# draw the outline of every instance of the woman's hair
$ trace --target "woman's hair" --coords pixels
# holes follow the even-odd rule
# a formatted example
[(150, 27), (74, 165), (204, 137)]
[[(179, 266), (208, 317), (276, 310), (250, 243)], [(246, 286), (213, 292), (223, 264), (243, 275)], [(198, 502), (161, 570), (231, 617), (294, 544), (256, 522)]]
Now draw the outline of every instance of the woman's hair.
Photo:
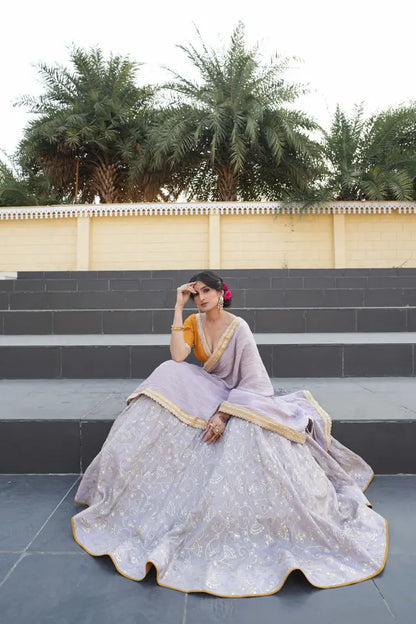
[[(189, 282), (201, 281), (209, 287), (218, 291), (224, 290), (223, 280), (217, 274), (210, 270), (200, 272), (194, 275), (190, 278)], [(223, 307), (226, 308), (231, 306), (232, 298), (224, 300)], [(191, 298), (194, 299), (195, 294), (191, 293)]]

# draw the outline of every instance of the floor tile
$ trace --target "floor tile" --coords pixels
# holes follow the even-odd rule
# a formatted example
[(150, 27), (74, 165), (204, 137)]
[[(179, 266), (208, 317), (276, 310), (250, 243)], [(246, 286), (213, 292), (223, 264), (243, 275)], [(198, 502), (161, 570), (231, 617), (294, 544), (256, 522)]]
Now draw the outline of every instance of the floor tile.
[(18, 553), (0, 553), (0, 584), (4, 578), (9, 571), (21, 555)]
[(416, 555), (412, 554), (390, 554), (383, 573), (374, 579), (376, 585), (379, 589), (396, 619), (394, 624), (413, 624), (416, 620), (416, 597), (415, 590), (416, 568)]
[[(308, 624), (349, 624), (353, 621), (361, 624), (413, 624), (415, 620), (416, 598), (414, 587), (416, 556), (413, 540), (416, 505), (415, 495), (416, 475), (376, 475), (366, 492), (374, 510), (388, 519), (390, 532), (390, 548), (386, 566), (382, 573), (368, 581), (339, 588), (319, 589), (311, 586), (300, 571), (292, 573), (279, 593), (264, 597), (235, 599), (219, 598), (199, 593), (186, 595), (157, 585), (153, 570), (143, 582), (130, 581), (119, 574), (108, 557), (91, 557), (76, 544), (72, 537), (70, 517), (84, 507), (73, 502), (78, 479), (77, 475), (0, 475), (0, 551), (22, 550), (40, 529), (56, 506), (60, 503), (30, 547), (26, 554), (0, 588), (1, 621), (20, 624), (32, 623), (71, 624), (134, 624), (274, 624), (297, 624), (305, 620)], [(0, 552), (0, 584), (21, 555), (12, 552)]]
[(73, 537), (71, 523), (71, 517), (86, 508), (73, 500), (79, 483), (78, 480), (39, 534), (29, 548), (29, 552), (52, 552), (56, 553), (61, 552), (73, 552), (80, 553), (84, 552), (76, 542)]
[[(387, 519), (389, 526), (389, 554), (409, 554), (416, 555), (415, 532), (416, 506), (416, 475), (376, 475), (365, 493), (371, 503), (374, 510)], [(416, 567), (414, 577), (416, 579)]]
[(182, 624), (184, 608), (185, 594), (158, 586), (152, 577), (148, 580), (137, 582), (127, 579), (119, 574), (108, 557), (93, 558), (76, 555), (28, 554), (19, 564), (0, 589), (0, 598), (3, 621), (9, 623), (28, 624), (49, 622), (55, 624)]
[(363, 613), (366, 613), (366, 624), (393, 624), (393, 619), (372, 580), (343, 587), (327, 589), (318, 589), (311, 586), (300, 572), (296, 571), (290, 575), (282, 589), (272, 596), (234, 599), (213, 597), (200, 594), (191, 594), (188, 599), (185, 624), (254, 624), (276, 624), (281, 621), (287, 624), (298, 624), (303, 621), (312, 624), (349, 624), (353, 622), (363, 623)]
[(1, 511), (0, 534), (0, 550), (6, 551), (23, 550), (34, 537), (55, 507), (78, 477), (73, 475), (0, 475), (0, 507)]

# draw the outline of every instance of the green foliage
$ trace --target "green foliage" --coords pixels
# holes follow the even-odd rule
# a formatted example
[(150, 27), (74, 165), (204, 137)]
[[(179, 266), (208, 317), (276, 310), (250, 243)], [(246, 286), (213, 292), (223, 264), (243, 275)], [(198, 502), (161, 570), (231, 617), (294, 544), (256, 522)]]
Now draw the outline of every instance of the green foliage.
[(28, 191), (27, 184), (17, 179), (13, 172), (6, 163), (0, 161), (0, 207), (9, 206), (30, 205), (32, 202), (30, 198), (30, 194)]
[(192, 45), (180, 47), (199, 74), (199, 80), (191, 80), (172, 71), (173, 81), (164, 86), (172, 98), (162, 121), (148, 136), (153, 165), (156, 169), (168, 165), (172, 172), (183, 167), (184, 163), (192, 163), (193, 183), (188, 188), (188, 198), (233, 200), (238, 199), (280, 198), (283, 192), (295, 193), (312, 181), (319, 168), (319, 147), (310, 137), (310, 133), (318, 127), (306, 115), (289, 107), (303, 90), (301, 86), (287, 83), (283, 77), (290, 60), (276, 57), (268, 64), (261, 64), (258, 49), (247, 49), (243, 25), (239, 23), (232, 36), (228, 49), (221, 53), (209, 47), (199, 37), (200, 49)]
[[(0, 205), (20, 205), (79, 201), (91, 203), (98, 194), (102, 202), (131, 201), (175, 201), (182, 196), (190, 200), (265, 200), (300, 201), (303, 205), (328, 200), (409, 200), (415, 198), (416, 162), (416, 105), (397, 107), (366, 118), (362, 104), (349, 116), (337, 106), (329, 132), (325, 132), (305, 113), (295, 109), (296, 100), (304, 91), (302, 85), (290, 83), (284, 78), (292, 59), (275, 56), (268, 63), (264, 63), (257, 47), (248, 48), (241, 22), (234, 31), (226, 49), (218, 50), (206, 45), (198, 32), (198, 43), (179, 46), (190, 63), (195, 79), (183, 76), (170, 69), (172, 80), (162, 87), (137, 86), (135, 78), (140, 65), (125, 57), (112, 55), (106, 60), (100, 49), (83, 50), (74, 46), (70, 52), (71, 67), (40, 65), (38, 69), (44, 88), (41, 97), (22, 97), (19, 104), (28, 108), (34, 117), (26, 128), (18, 150), (17, 165), (12, 168), (0, 163)], [(76, 177), (79, 194), (75, 198)]]
[(128, 163), (134, 158), (144, 136), (147, 109), (152, 99), (153, 89), (149, 87), (136, 87), (134, 77), (139, 66), (127, 58), (112, 56), (106, 61), (98, 48), (87, 51), (74, 47), (70, 54), (73, 71), (60, 66), (50, 67), (43, 64), (38, 67), (45, 91), (39, 98), (23, 97), (18, 104), (28, 107), (35, 117), (26, 128), (24, 138), (19, 147), (22, 167), (33, 175), (43, 172), (48, 176), (52, 186), (61, 196), (74, 197), (76, 161), (79, 160), (79, 200), (90, 202), (97, 193), (103, 201), (116, 201), (126, 194)]
[(59, 203), (59, 198), (53, 194), (45, 177), (41, 175), (30, 177), (24, 176), (19, 166), (9, 157), (6, 154), (6, 160), (11, 164), (7, 164), (4, 159), (0, 161), (0, 207), (11, 206), (29, 206)]
[(416, 176), (416, 107), (412, 106), (389, 109), (365, 120), (362, 105), (356, 107), (352, 115), (348, 117), (338, 106), (335, 112), (330, 131), (325, 135), (324, 152), (328, 162), (328, 173), (326, 188), (334, 199), (343, 200), (414, 200), (414, 180)]

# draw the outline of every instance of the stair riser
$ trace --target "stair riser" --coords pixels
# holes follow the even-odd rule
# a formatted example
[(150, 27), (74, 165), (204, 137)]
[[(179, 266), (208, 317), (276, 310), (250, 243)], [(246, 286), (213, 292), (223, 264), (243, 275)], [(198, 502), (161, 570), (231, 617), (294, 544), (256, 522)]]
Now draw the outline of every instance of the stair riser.
[[(0, 421), (0, 435), (2, 442), (2, 452), (0, 456), (0, 473), (74, 473), (83, 472), (99, 451), (112, 425), (112, 421), (36, 421)], [(416, 444), (416, 421), (398, 421), (394, 422), (376, 421), (366, 423), (334, 421), (332, 433), (335, 438), (365, 458), (377, 474), (416, 473), (416, 455), (414, 451)]]
[[(242, 290), (233, 290), (233, 308), (330, 308), (353, 307), (393, 307), (416, 306), (416, 288), (390, 288), (369, 290), (351, 289), (328, 289), (256, 290), (252, 289)], [(98, 310), (173, 308), (176, 298), (175, 290), (163, 290), (128, 292), (124, 291), (100, 292), (0, 292), (0, 310), (54, 310), (91, 309)]]
[[(174, 312), (173, 308), (159, 310), (67, 310), (33, 311), (0, 311), (0, 334), (11, 335), (92, 334), (169, 334)], [(365, 332), (416, 332), (416, 307), (414, 308), (363, 308), (333, 309), (323, 308), (301, 309), (250, 309), (232, 308), (233, 313), (245, 319), (254, 333)], [(184, 316), (192, 312), (192, 308), (188, 307)]]
[[(236, 275), (227, 278), (227, 282), (232, 290), (273, 290), (332, 289), (357, 289), (361, 290), (409, 288), (414, 289), (416, 285), (416, 275), (343, 276), (331, 275), (314, 276), (306, 274), (297, 276), (280, 276), (270, 271), (269, 275), (258, 276), (248, 275), (240, 276)], [(87, 277), (34, 279), (0, 280), (0, 292), (54, 292), (58, 291), (73, 292), (102, 292), (117, 291), (128, 292), (164, 290), (175, 290), (179, 284), (189, 279), (191, 274), (180, 275), (181, 281), (175, 276), (157, 277), (105, 277), (91, 278)]]
[[(11, 346), (0, 348), (0, 378), (7, 379), (104, 378), (143, 378), (148, 376), (157, 365), (170, 358), (168, 346), (63, 346), (37, 347)], [(415, 376), (415, 344), (406, 344), (292, 345), (259, 345), (259, 350), (268, 373), (272, 377), (378, 377), (397, 376), (410, 377)]]
[[(324, 277), (359, 277), (368, 276), (372, 277), (389, 276), (416, 276), (416, 267), (381, 267), (379, 268), (309, 268), (283, 269), (273, 268), (255, 269), (251, 268), (241, 269), (221, 269), (215, 270), (223, 279), (235, 277), (244, 278), (269, 276), (282, 277), (297, 277), (301, 276)], [(192, 270), (178, 269), (154, 270), (139, 270), (63, 271), (24, 271), (18, 272), (18, 279), (100, 279), (131, 278), (150, 279), (164, 277), (172, 278), (176, 280), (185, 280), (194, 274), (205, 269), (196, 268)]]

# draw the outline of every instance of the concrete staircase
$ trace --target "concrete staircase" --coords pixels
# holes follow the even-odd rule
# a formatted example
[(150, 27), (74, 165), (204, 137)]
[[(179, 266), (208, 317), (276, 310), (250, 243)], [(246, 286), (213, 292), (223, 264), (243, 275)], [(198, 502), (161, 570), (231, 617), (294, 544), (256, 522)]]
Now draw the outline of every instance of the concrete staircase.
[[(71, 472), (73, 468), (84, 469), (104, 439), (113, 419), (122, 408), (122, 400), (112, 402), (112, 410), (103, 409), (101, 418), (75, 408), (89, 397), (79, 389), (71, 412), (44, 419), (45, 404), (54, 403), (54, 395), (47, 390), (43, 401), (34, 410), (24, 392), (29, 380), (41, 380), (55, 391), (73, 380), (102, 380), (103, 386), (97, 397), (97, 414), (109, 398), (108, 387), (116, 388), (145, 377), (160, 363), (170, 357), (168, 346), (176, 286), (190, 279), (193, 271), (174, 271), (22, 272), (14, 279), (0, 280), (0, 396), (3, 391), (10, 399), (1, 410), (2, 450), (0, 454), (0, 470), (4, 472)], [(392, 389), (397, 381), (407, 378), (406, 395), (409, 408), (398, 416), (400, 400), (392, 402), (391, 409), (380, 421), (376, 410), (362, 418), (359, 402), (353, 401), (354, 409), (346, 420), (339, 420), (333, 411), (334, 435), (367, 458), (377, 446), (376, 471), (415, 472), (416, 412), (411, 409), (416, 367), (416, 269), (305, 269), (271, 270), (224, 270), (220, 273), (233, 292), (233, 312), (246, 319), (253, 331), (268, 372), (282, 392), (298, 387), (309, 387), (307, 379), (344, 380), (346, 388), (350, 379), (384, 378), (383, 387)], [(194, 303), (189, 303), (186, 314), (195, 311)], [(361, 387), (358, 383), (354, 390), (354, 398)], [(18, 401), (22, 409), (11, 409)], [(325, 406), (325, 392), (319, 399)]]

